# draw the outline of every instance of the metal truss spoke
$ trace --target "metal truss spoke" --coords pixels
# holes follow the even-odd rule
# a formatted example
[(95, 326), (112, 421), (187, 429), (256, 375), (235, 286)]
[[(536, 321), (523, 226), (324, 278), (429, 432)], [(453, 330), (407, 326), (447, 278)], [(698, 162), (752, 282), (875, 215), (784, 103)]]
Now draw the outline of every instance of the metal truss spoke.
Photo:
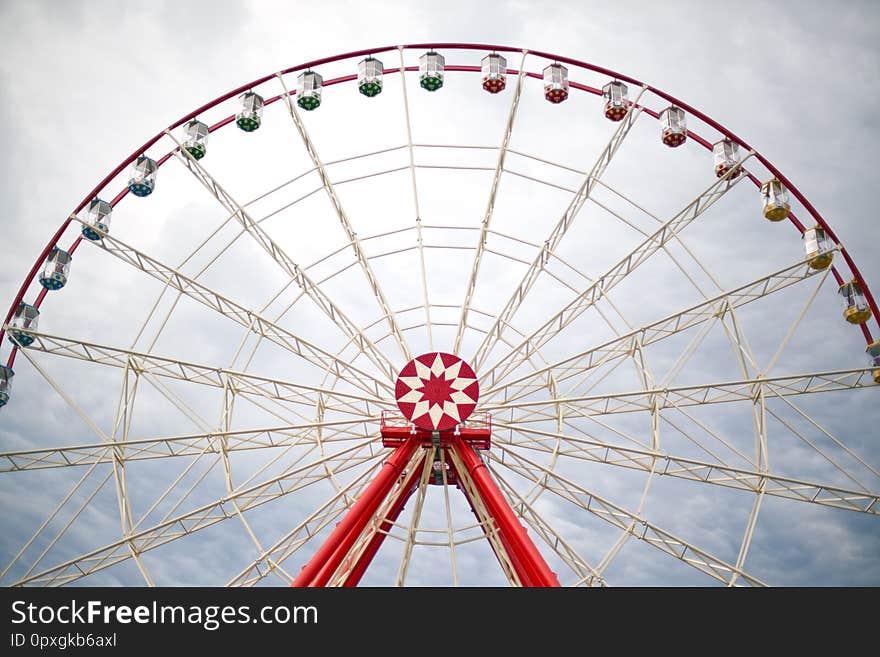
[(635, 514), (603, 498), (503, 445), (497, 445), (510, 459), (505, 459), (502, 465), (515, 473), (542, 485), (546, 489), (616, 527), (725, 584), (729, 584), (734, 574), (749, 586), (767, 586), (761, 580), (680, 538)]
[[(521, 365), (525, 359), (559, 334), (586, 310), (593, 306), (613, 288), (687, 226), (716, 203), (745, 176), (730, 177), (737, 168), (733, 168), (714, 183), (606, 272), (574, 299), (550, 318), (516, 347), (498, 360), (490, 369), (483, 372), (481, 379), (488, 387), (492, 387)], [(477, 367), (483, 364), (500, 336), (509, 323), (512, 315), (501, 315), (478, 351)], [(513, 298), (515, 308), (520, 304), (520, 292), (516, 292)]]
[(519, 435), (521, 440), (494, 438), (495, 444), (546, 453), (649, 472), (655, 468), (658, 475), (675, 477), (712, 485), (722, 486), (794, 500), (871, 514), (880, 514), (880, 493), (872, 493), (866, 490), (855, 490), (783, 476), (764, 470), (752, 470), (730, 466), (722, 461), (710, 462), (668, 454), (659, 450), (643, 449), (611, 444), (603, 441), (579, 438), (564, 434), (544, 431), (497, 422), (499, 428), (508, 429)]
[(429, 350), (434, 351), (433, 333), (427, 277), (424, 249), (421, 212), (420, 207), (415, 163), (410, 114), (406, 81), (406, 68), (404, 63), (403, 48), (399, 48), (401, 84), (407, 137), (407, 144), (409, 160), (409, 166), (415, 212), (416, 234), (420, 264), (425, 317), (425, 324), (428, 338)]
[(105, 234), (100, 242), (90, 242), (126, 263), (158, 279), (167, 285), (244, 327), (250, 331), (273, 342), (322, 370), (327, 371), (338, 377), (346, 377), (354, 385), (372, 394), (379, 395), (381, 391), (390, 392), (388, 381), (381, 380), (281, 327), (258, 313), (239, 304), (172, 268), (118, 240)]
[[(14, 565), (20, 561), (22, 556), (59, 515), (63, 509), (91, 476), (94, 471), (94, 465), (72, 486), (64, 497), (20, 549), (0, 574), (0, 579), (4, 578)], [(63, 536), (74, 522), (85, 510), (94, 498), (114, 475), (113, 471), (108, 471), (104, 477), (93, 490), (70, 516), (67, 521), (47, 544), (25, 572), (25, 576), (31, 573), (51, 549)]]
[[(723, 289), (716, 278), (708, 268), (695, 254), (680, 235), (675, 233), (673, 239), (680, 246), (712, 283), (714, 287), (720, 291)], [(600, 181), (599, 184), (610, 192), (624, 201), (629, 205), (642, 213), (658, 224), (662, 224), (663, 220), (618, 190), (610, 186), (604, 181)], [(696, 289), (700, 292), (700, 288), (675, 257), (672, 252), (668, 250), (664, 246), (664, 249), (677, 266)], [(629, 225), (631, 224), (624, 219), (617, 217)], [(638, 230), (633, 224), (632, 228)]]
[(472, 302), (483, 254), (485, 250), (490, 226), (493, 216), (496, 197), (504, 168), (505, 161), (520, 100), (525, 72), (524, 66), (527, 52), (523, 53), (515, 86), (513, 90), (508, 117), (504, 132), (487, 204), (480, 230), (470, 276), (461, 312), (453, 348), (453, 354), (459, 354), (469, 311)]
[[(747, 456), (733, 445), (716, 431), (714, 431), (706, 424), (691, 414), (681, 408), (676, 408), (677, 412), (682, 415), (723, 446), (738, 457), (744, 462), (752, 465), (756, 465), (756, 461), (752, 458)], [(723, 458), (710, 449), (707, 445), (708, 441), (697, 440), (688, 432), (670, 419), (666, 414), (660, 417), (663, 422), (671, 427), (680, 435), (697, 447), (699, 450), (718, 462), (722, 462)]]
[(56, 336), (33, 332), (26, 332), (35, 339), (28, 350), (63, 356), (119, 368), (128, 368), (141, 374), (147, 374), (225, 389), (228, 380), (237, 394), (250, 395), (302, 405), (314, 409), (322, 397), (335, 403), (324, 402), (327, 409), (364, 417), (373, 417), (378, 409), (391, 407), (393, 403), (381, 398), (316, 387), (200, 364)]
[[(567, 231), (590, 196), (597, 183), (643, 110), (634, 103), (616, 129), (609, 142), (602, 151), (592, 169), (587, 175), (563, 214), (553, 229), (511, 297), (478, 347), (471, 361), (475, 370), (479, 372), (499, 339), (508, 326), (547, 263), (550, 255), (554, 253)], [(644, 92), (644, 86), (639, 96)], [(485, 242), (485, 236), (480, 236)], [(478, 267), (479, 261), (474, 262)]]
[[(782, 397), (783, 402), (792, 409), (835, 444), (839, 448), (855, 460), (863, 467), (877, 477), (880, 477), (880, 471), (865, 460), (836, 437), (813, 418), (790, 400)], [(780, 416), (773, 415), (781, 420)]]
[(221, 205), (271, 258), (327, 316), (354, 345), (363, 353), (392, 381), (396, 377), (397, 368), (332, 300), (328, 295), (315, 284), (308, 275), (265, 231), (250, 215), (203, 167), (170, 133), (166, 133), (177, 143), (179, 149), (174, 153), (193, 175), (217, 200)]
[(396, 579), (396, 585), (400, 587), (404, 586), (406, 580), (417, 533), (426, 496), (427, 488), (432, 469), (433, 460), (425, 458), (417, 490), (415, 507), (405, 536), (403, 549)]
[(480, 396), (485, 402), (503, 393), (505, 400), (514, 400), (544, 387), (543, 380), (547, 373), (553, 373), (559, 383), (631, 354), (637, 342), (644, 347), (691, 328), (722, 317), (734, 309), (768, 296), (816, 275), (817, 271), (809, 267), (804, 260), (715, 296), (705, 301), (628, 332), (597, 346), (517, 378), (507, 383), (498, 383), (491, 371), (485, 380), (487, 391)]
[[(784, 417), (776, 413), (771, 409), (765, 409), (765, 412), (770, 414), (774, 418), (791, 433), (819, 455), (836, 470), (850, 481), (863, 490), (868, 489), (865, 485), (845, 468), (834, 458), (825, 453), (814, 441), (812, 441), (794, 426)], [(850, 449), (844, 448), (850, 455), (853, 455)], [(877, 472), (868, 465), (868, 469)]]
[(452, 514), (449, 496), (449, 484), (447, 476), (446, 453), (446, 449), (440, 449), (440, 457), (442, 480), (442, 484), (444, 495), (444, 503), (446, 518), (446, 525), (448, 546), (450, 555), (451, 570), (453, 586), (458, 587), (458, 572), (455, 547), (455, 533), (452, 520)]
[[(114, 478), (122, 534), (126, 536), (130, 535), (132, 528), (132, 517), (129, 500), (126, 475), (124, 464), (114, 460), (111, 464), (111, 473)], [(106, 445), (115, 441), (105, 434), (91, 418), (84, 411), (26, 350), (21, 351), (29, 362), (58, 394)], [(84, 504), (56, 536), (54, 540), (47, 545), (37, 561), (31, 566), (30, 573), (82, 512), (86, 506)], [(153, 582), (137, 551), (130, 542), (126, 544), (130, 557), (134, 559), (137, 567), (145, 579), (147, 585), (152, 586)], [(122, 391), (122, 396), (126, 397), (126, 385)], [(124, 427), (124, 438), (127, 433), (127, 423)], [(128, 383), (128, 370), (126, 370), (126, 384)], [(92, 494), (97, 494), (100, 487)]]
[(52, 468), (129, 462), (133, 461), (195, 456), (220, 453), (222, 441), (226, 440), (223, 449), (230, 452), (276, 448), (317, 441), (316, 429), (322, 429), (321, 443), (330, 443), (364, 438), (371, 432), (370, 421), (378, 422), (379, 416), (362, 420), (346, 420), (322, 422), (257, 429), (232, 431), (210, 431), (197, 434), (53, 447), (0, 453), (0, 472), (9, 472)]
[(687, 386), (663, 388), (629, 392), (559, 398), (534, 401), (523, 401), (481, 406), (481, 410), (495, 414), (508, 409), (527, 409), (528, 412), (514, 418), (516, 423), (556, 420), (558, 407), (562, 407), (565, 414), (570, 417), (580, 417), (653, 410), (677, 407), (743, 401), (754, 403), (760, 388), (767, 397), (779, 397), (876, 386), (872, 378), (872, 367), (846, 370), (826, 371)]
[[(354, 254), (363, 272), (386, 321), (406, 361), (412, 359), (404, 336), (399, 327), (365, 253), (362, 244), (342, 206), (327, 172), (310, 137), (280, 73), (278, 79), (284, 90), (283, 95), (290, 115), (317, 172), (343, 229), (347, 236)], [(396, 369), (392, 376), (392, 381), (396, 376)]]
[(769, 374), (776, 364), (815, 300), (824, 283), (831, 271), (830, 267), (825, 269), (812, 293), (803, 305), (797, 317), (791, 325), (776, 351), (762, 372), (765, 376)]
[[(736, 564), (736, 569), (741, 570), (744, 566), (756, 525), (758, 516), (764, 496), (764, 491), (760, 490), (756, 495), (747, 523)], [(734, 572), (730, 579), (729, 586), (734, 586), (738, 577), (738, 573)]]
[[(649, 442), (645, 441), (643, 437), (636, 437), (627, 432), (621, 430), (603, 421), (597, 416), (587, 416), (584, 419), (596, 424), (633, 445), (639, 448), (648, 449), (658, 449), (657, 445), (652, 445), (653, 440)], [(572, 422), (573, 419), (581, 419), (583, 418), (567, 418), (563, 417), (562, 422), (557, 424), (556, 433), (563, 433), (567, 431), (571, 431), (589, 440), (599, 440), (595, 435), (589, 432), (582, 427)], [(528, 424), (515, 424), (512, 426), (522, 426), (528, 428)], [(652, 425), (654, 424), (652, 415)]]
[(130, 545), (138, 555), (175, 540), (189, 536), (200, 530), (304, 488), (328, 477), (326, 469), (334, 465), (333, 471), (339, 473), (364, 464), (376, 458), (377, 454), (374, 450), (375, 440), (371, 439), (273, 477), (256, 485), (238, 489), (233, 493), (196, 509), (169, 519), (52, 567), (17, 581), (15, 585), (36, 584), (55, 586), (67, 584), (131, 558)]

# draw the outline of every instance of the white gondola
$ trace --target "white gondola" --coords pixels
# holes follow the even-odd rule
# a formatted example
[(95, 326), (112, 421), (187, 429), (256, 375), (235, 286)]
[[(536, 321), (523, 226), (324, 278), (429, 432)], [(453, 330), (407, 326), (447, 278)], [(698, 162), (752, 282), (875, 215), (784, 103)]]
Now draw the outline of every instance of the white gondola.
[(496, 53), (492, 53), (483, 58), (481, 63), (482, 83), (483, 89), (490, 93), (495, 94), (500, 92), (506, 88), (506, 76), (507, 62), (504, 57)]
[(661, 127), (661, 139), (664, 144), (670, 147), (677, 147), (681, 145), (685, 142), (687, 137), (686, 116), (684, 110), (675, 106), (671, 106), (661, 111), (659, 118)]
[(444, 83), (445, 59), (442, 55), (432, 50), (422, 55), (419, 60), (419, 78), (420, 86), (428, 91), (435, 91), (441, 88)]
[(59, 290), (66, 284), (68, 280), (72, 256), (66, 251), (54, 247), (50, 252), (39, 275), (39, 282), (46, 290)]
[(306, 71), (299, 75), (298, 81), (297, 103), (303, 110), (311, 111), (320, 106), (323, 83), (323, 77), (314, 71)]
[[(738, 169), (739, 155), (739, 145), (731, 140), (726, 138), (713, 144), (714, 167), (715, 175), (719, 178), (723, 177), (730, 169)], [(734, 171), (733, 176), (738, 175), (739, 171)]]
[(568, 70), (565, 66), (555, 63), (546, 67), (543, 71), (544, 92), (546, 100), (552, 103), (557, 104), (562, 102), (568, 98), (569, 92), (569, 85)]
[(186, 124), (184, 128), (186, 136), (183, 146), (192, 157), (197, 160), (203, 158), (206, 154), (209, 129), (206, 124), (197, 120), (193, 119)]
[(149, 196), (154, 190), (158, 167), (157, 162), (144, 155), (140, 155), (132, 164), (128, 187), (129, 191), (136, 196), (141, 197)]
[(260, 128), (264, 102), (263, 98), (254, 92), (248, 91), (239, 96), (239, 100), (241, 104), (241, 110), (236, 116), (236, 123), (240, 129), (246, 132), (252, 132)]
[(605, 106), (604, 111), (606, 118), (615, 122), (620, 121), (624, 118), (632, 103), (628, 98), (628, 89), (625, 83), (615, 80), (605, 85), (602, 90), (603, 96), (605, 100)]
[(832, 263), (834, 252), (834, 245), (823, 227), (817, 225), (804, 231), (802, 238), (810, 267), (816, 270), (821, 270), (826, 268)]
[(109, 203), (98, 198), (94, 198), (89, 204), (87, 212), (87, 218), (86, 222), (83, 226), (81, 232), (84, 238), (93, 241), (99, 241), (102, 237), (102, 233), (109, 233), (110, 227), (110, 219), (113, 208)]
[(5, 365), (0, 365), (0, 408), (6, 405), (10, 399), (12, 387), (12, 381), (14, 374), (13, 370), (9, 367)]
[(774, 178), (763, 183), (761, 189), (761, 193), (763, 208), (763, 213), (766, 219), (776, 222), (786, 219), (790, 214), (790, 206), (788, 192), (782, 183), (778, 180)]
[(872, 315), (871, 309), (869, 305), (859, 282), (855, 279), (840, 286), (839, 291), (844, 303), (844, 318), (849, 322), (853, 324), (864, 324)]
[(34, 337), (21, 331), (36, 331), (38, 327), (39, 311), (35, 306), (20, 301), (9, 324), (8, 337), (10, 341), (15, 345), (25, 347), (31, 345), (34, 341)]
[(373, 97), (381, 93), (383, 86), (383, 79), (384, 67), (381, 61), (372, 57), (368, 57), (358, 63), (358, 88), (360, 93), (368, 97)]

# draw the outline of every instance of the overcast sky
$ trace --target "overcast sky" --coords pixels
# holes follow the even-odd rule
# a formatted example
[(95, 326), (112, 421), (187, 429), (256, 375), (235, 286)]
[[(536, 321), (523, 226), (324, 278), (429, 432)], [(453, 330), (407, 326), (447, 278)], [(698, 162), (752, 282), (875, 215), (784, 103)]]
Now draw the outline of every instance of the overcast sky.
[[(312, 59), (376, 46), (441, 41), (501, 44), (556, 53), (604, 66), (647, 82), (700, 109), (759, 150), (796, 184), (830, 223), (870, 284), (880, 285), (880, 250), (876, 239), (875, 154), (880, 150), (879, 7), (873, 2), (450, 2), (153, 2), (143, 7), (128, 2), (0, 0), (0, 196), (3, 200), (0, 298), (11, 302), (30, 266), (56, 228), (101, 178), (148, 138), (201, 104), (247, 81)], [(770, 584), (880, 584), (880, 530), (874, 516), (765, 500), (753, 551), (745, 565)], [(51, 297), (40, 323), (43, 330), (128, 347), (160, 287), (127, 269), (99, 269), (100, 260), (88, 254), (75, 260), (67, 303)], [(177, 263), (223, 218), (177, 164), (177, 177), (160, 172), (156, 199), (114, 216), (113, 234), (169, 263)], [(752, 496), (665, 478), (652, 486), (646, 517), (735, 561)], [(726, 287), (792, 263), (802, 251), (793, 228), (782, 239), (763, 223), (736, 225), (734, 210), (718, 210), (712, 230), (693, 228), (693, 245), (708, 258)], [(14, 400), (0, 414), (0, 451), (96, 440), (22, 357), (18, 357)], [(657, 129), (652, 122), (615, 169), (609, 168), (609, 181), (622, 184), (664, 216), (712, 182), (712, 178), (688, 179), (709, 156), (691, 143), (674, 166), (639, 160)], [(807, 322), (774, 373), (852, 368), (864, 365), (862, 334), (842, 321), (830, 278)], [(45, 472), (1, 475), (0, 569), (4, 567), (81, 473)], [(598, 116), (596, 132), (579, 126), (575, 101), (544, 121), (545, 103), (523, 101), (522, 129), (513, 140), (524, 149), (588, 170), (613, 127)], [(233, 177), (229, 189), (247, 200), (307, 168), (301, 144), (282, 154), (263, 128), (256, 136), (264, 159), (246, 159), (242, 134), (212, 135), (205, 166)], [(230, 555), (252, 549), (240, 525), (233, 531), (210, 530), (148, 561), (157, 584), (223, 583), (245, 566)], [(429, 109), (430, 96), (409, 86), (417, 139), (497, 144), (505, 114), (481, 95), (470, 108), (457, 107), (451, 81), (436, 97), (446, 110)], [(364, 122), (348, 119), (328, 91), (326, 105), (306, 118), (325, 160), (401, 142), (401, 122), (381, 123), (382, 104), (364, 105)], [(879, 465), (876, 390), (802, 403), (875, 468)], [(156, 352), (226, 366), (242, 334), (182, 304), (174, 330), (157, 344)], [(607, 574), (609, 584), (709, 584), (713, 581), (633, 539)], [(120, 375), (42, 359), (104, 430), (111, 431)], [(231, 296), (260, 308), (285, 281), (278, 271), (244, 250), (229, 255), (224, 276), (213, 279)], [(545, 494), (540, 509), (595, 565), (620, 532)], [(57, 562), (111, 539), (118, 523), (112, 481), (56, 549)], [(642, 473), (590, 469), (577, 462), (559, 466), (562, 473), (634, 510), (646, 481)], [(541, 244), (559, 211), (540, 217), (527, 202), (565, 205), (566, 197), (524, 187), (506, 200), (512, 234)], [(844, 484), (838, 471), (802, 448), (779, 424), (770, 463), (786, 475)], [(616, 300), (635, 326), (696, 302), (669, 285), (662, 294), (653, 289), (647, 273), (640, 294), (627, 287)], [(779, 310), (744, 315), (757, 326), (778, 318), (776, 329), (750, 333), (751, 346), (767, 360), (810, 292), (780, 296)], [(478, 173), (450, 184), (455, 199), (435, 198), (438, 216), (455, 202), (463, 225), (478, 226), (490, 178)], [(307, 263), (325, 253), (323, 227), (266, 222), (266, 228)], [(195, 432), (146, 391), (135, 437)], [(573, 230), (561, 253), (595, 263), (584, 272), (595, 277), (618, 256), (596, 235)], [(293, 505), (254, 515), (254, 529), (268, 545), (290, 527), (278, 517), (319, 505), (329, 495), (306, 489)], [(738, 377), (733, 359), (712, 356), (719, 334), (676, 384)], [(464, 547), (459, 558), (460, 578), (490, 584), (503, 583), (486, 548)], [(437, 261), (436, 297), (454, 304), (472, 258)], [(333, 290), (349, 312), (363, 323), (375, 319), (374, 308), (360, 304), (364, 281), (341, 279)], [(447, 583), (448, 559), (432, 553), (410, 573), (414, 584)], [(488, 264), (485, 276), (507, 288), (481, 288), (488, 308), (498, 310), (519, 280)], [(528, 308), (521, 325), (529, 328), (571, 297), (546, 281), (545, 305)], [(741, 415), (717, 411), (712, 424), (752, 441), (751, 408)], [(258, 353), (253, 371), (290, 378), (297, 369), (282, 369), (268, 347)], [(384, 584), (397, 572), (396, 554), (381, 554), (367, 583)], [(180, 473), (148, 467), (131, 475), (141, 486), (157, 487)], [(93, 583), (142, 583), (129, 562), (100, 576)], [(319, 341), (323, 329), (318, 319), (294, 313), (288, 326)], [(379, 192), (389, 227), (412, 212)], [(199, 399), (196, 394), (186, 399), (215, 422), (217, 398)], [(582, 350), (581, 338), (559, 338), (558, 356)], [(605, 330), (597, 321), (579, 329), (590, 347)], [(204, 485), (203, 502), (223, 492), (215, 471)], [(664, 182), (672, 170), (690, 183), (668, 193)], [(375, 265), (382, 276), (407, 276), (393, 262)], [(497, 124), (491, 131), (468, 119), (492, 112)], [(271, 425), (266, 415), (253, 409), (237, 420)], [(407, 305), (406, 281), (401, 280), (391, 306)], [(428, 516), (442, 519), (442, 500), (434, 492)], [(879, 478), (861, 468), (857, 476), (876, 492)], [(655, 378), (675, 359), (658, 351)], [(609, 422), (617, 429), (643, 431), (643, 425)], [(752, 187), (735, 197), (757, 205)], [(238, 145), (218, 154), (224, 137)], [(665, 448), (689, 449), (671, 437)], [(386, 66), (396, 66), (396, 53), (385, 54)], [(278, 104), (272, 117), (289, 120)], [(669, 281), (659, 269), (654, 284)], [(463, 61), (446, 52), (448, 64)], [(467, 514), (461, 498), (455, 512)]]

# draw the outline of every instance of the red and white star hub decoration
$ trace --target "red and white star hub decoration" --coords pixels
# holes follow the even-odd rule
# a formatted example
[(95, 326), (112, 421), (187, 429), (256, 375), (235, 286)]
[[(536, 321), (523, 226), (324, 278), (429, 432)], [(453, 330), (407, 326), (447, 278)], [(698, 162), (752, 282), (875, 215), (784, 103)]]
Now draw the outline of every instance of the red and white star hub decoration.
[(397, 405), (404, 416), (418, 428), (430, 431), (443, 431), (452, 429), (470, 416), (476, 406), (479, 396), (479, 386), (473, 369), (459, 357), (445, 352), (430, 352), (414, 358), (402, 369), (396, 383), (395, 394)]

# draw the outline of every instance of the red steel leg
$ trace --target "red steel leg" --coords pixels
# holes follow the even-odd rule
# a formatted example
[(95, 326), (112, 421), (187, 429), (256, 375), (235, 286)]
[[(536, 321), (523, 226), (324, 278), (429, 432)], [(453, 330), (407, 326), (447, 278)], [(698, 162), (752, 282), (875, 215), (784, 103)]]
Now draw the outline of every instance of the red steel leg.
[(531, 586), (556, 587), (560, 586), (557, 577), (551, 570), (527, 534), (491, 477), (486, 467), (477, 455), (473, 448), (458, 440), (452, 443), (452, 448), (464, 465), (473, 480), (478, 493), (492, 516), (505, 540), (505, 548), (509, 550), (516, 559), (526, 575), (524, 585)]
[[(528, 572), (523, 567), (519, 560), (514, 553), (505, 535), (501, 531), (497, 531), (497, 536), (501, 543), (507, 558), (519, 579), (521, 586), (525, 587), (536, 586), (530, 581)], [(478, 522), (482, 522), (482, 519), (477, 512), (473, 501), (468, 493), (466, 488), (461, 487), (462, 492), (467, 500), (471, 510)], [(501, 556), (496, 549), (495, 545), (489, 540), (489, 544), (499, 563), (501, 563)], [(483, 530), (488, 542), (488, 528), (484, 527)]]
[(383, 543), (387, 533), (404, 508), (417, 486), (422, 473), (422, 468), (413, 468), (405, 483), (401, 487), (399, 493), (388, 512), (385, 520), (380, 526), (350, 572), (343, 584), (344, 588), (357, 586), (366, 569)]
[(290, 586), (296, 587), (324, 587), (337, 568), (390, 491), (418, 446), (416, 438), (409, 438), (393, 452), (385, 462), (380, 471), (311, 559), (303, 568)]
[[(393, 451), (379, 472), (292, 583), (294, 587), (324, 587), (350, 552), (368, 524), (399, 480), (404, 469), (422, 442), (413, 435)], [(450, 445), (471, 477), (475, 490), (493, 519), (501, 542), (520, 581), (523, 586), (559, 587), (558, 580), (525, 531), (473, 447), (461, 440), (453, 440)], [(421, 468), (413, 468), (401, 485), (385, 519), (343, 582), (345, 587), (356, 586), (383, 542), (387, 531), (402, 511), (417, 483)], [(468, 498), (473, 511), (473, 502)]]

